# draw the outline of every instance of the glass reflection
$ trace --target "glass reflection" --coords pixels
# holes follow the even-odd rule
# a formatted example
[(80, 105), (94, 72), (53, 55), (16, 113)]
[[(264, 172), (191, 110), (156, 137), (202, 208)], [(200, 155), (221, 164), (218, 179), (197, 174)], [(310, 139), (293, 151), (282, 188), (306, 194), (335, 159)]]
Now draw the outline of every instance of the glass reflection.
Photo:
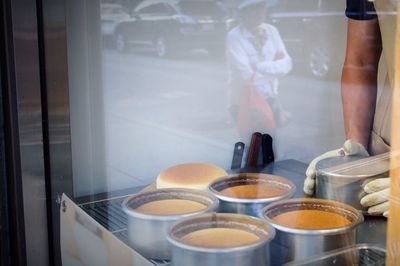
[[(75, 185), (79, 195), (119, 189), (149, 183), (164, 169), (179, 163), (192, 162), (211, 162), (225, 169), (230, 168), (234, 143), (242, 140), (248, 147), (252, 132), (269, 133), (274, 139), (276, 161), (290, 158), (306, 162), (324, 151), (341, 144), (344, 134), (340, 100), (340, 69), (344, 58), (346, 30), (344, 11), (345, 2), (324, 0), (268, 1), (265, 9), (256, 10), (257, 15), (247, 15), (265, 26), (265, 32), (248, 42), (242, 59), (234, 56), (239, 51), (232, 46), (241, 42), (240, 37), (234, 37), (232, 33), (244, 27), (244, 16), (239, 7), (243, 1), (189, 0), (104, 0), (83, 4), (77, 1), (68, 1), (67, 25), (87, 25), (86, 33), (71, 30), (68, 37), (69, 49), (71, 109), (77, 111), (71, 118), (73, 131), (72, 138), (78, 140), (72, 151), (90, 159), (75, 159), (74, 166)], [(250, 113), (250, 104), (239, 106), (250, 95), (241, 92), (250, 90), (245, 80), (251, 80), (251, 75), (238, 66), (246, 59), (250, 70), (262, 62), (279, 62), (272, 73), (254, 74), (253, 91), (257, 109)], [(80, 115), (77, 106), (91, 109), (98, 120)], [(102, 176), (91, 170), (92, 165), (101, 165), (105, 170)], [(104, 139), (89, 137), (102, 131), (100, 123), (104, 123)], [(99, 148), (103, 147), (104, 161), (96, 163)], [(95, 73), (91, 78), (80, 79), (85, 73)], [(98, 30), (101, 34), (101, 41), (94, 33)], [(97, 40), (100, 54), (96, 54)], [(265, 50), (260, 54), (263, 41)], [(81, 79), (88, 83), (83, 87)], [(84, 16), (86, 21), (78, 22)], [(235, 94), (240, 95), (233, 101)]]
[(289, 113), (282, 108), (278, 95), (278, 77), (288, 74), (292, 67), (292, 60), (287, 51), (278, 31), (274, 26), (265, 23), (266, 9), (266, 1), (245, 1), (238, 6), (239, 12), (240, 24), (228, 33), (227, 42), (227, 51), (230, 79), (230, 109), (234, 117), (237, 118), (239, 133), (245, 134), (249, 127), (249, 123), (257, 124), (260, 131), (264, 132), (275, 128), (277, 123), (281, 125), (286, 123), (289, 117)]

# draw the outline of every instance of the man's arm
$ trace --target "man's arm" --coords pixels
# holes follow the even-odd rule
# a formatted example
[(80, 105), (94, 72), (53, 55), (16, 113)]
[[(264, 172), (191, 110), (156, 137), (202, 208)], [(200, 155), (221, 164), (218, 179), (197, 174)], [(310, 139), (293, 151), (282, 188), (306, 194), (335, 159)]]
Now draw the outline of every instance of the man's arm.
[(257, 71), (265, 75), (271, 75), (282, 76), (287, 74), (291, 71), (292, 67), (292, 60), (288, 53), (280, 35), (278, 30), (273, 26), (271, 32), (272, 33), (270, 37), (277, 47), (278, 51), (273, 61), (261, 62), (257, 64)]
[(378, 65), (382, 49), (381, 38), (378, 21), (377, 19), (367, 20), (362, 21), (358, 20), (348, 19), (347, 50), (342, 75), (341, 87), (343, 110), (346, 138), (351, 139), (363, 145), (368, 148), (369, 139), (374, 117), (377, 94), (377, 81)]
[(240, 44), (238, 38), (240, 37), (233, 35), (231, 31), (227, 37), (227, 41), (226, 45), (227, 51), (226, 50), (227, 56), (227, 60), (229, 68), (234, 72), (233, 74), (241, 77), (242, 81), (246, 83), (251, 81), (254, 74), (254, 70), (249, 61), (248, 55), (243, 49)]

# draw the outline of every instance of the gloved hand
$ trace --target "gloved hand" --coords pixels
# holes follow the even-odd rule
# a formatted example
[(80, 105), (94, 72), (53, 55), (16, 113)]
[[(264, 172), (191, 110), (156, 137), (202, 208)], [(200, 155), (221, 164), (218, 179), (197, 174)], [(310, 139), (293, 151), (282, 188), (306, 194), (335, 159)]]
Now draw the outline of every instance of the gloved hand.
[(308, 195), (312, 195), (314, 194), (316, 174), (316, 164), (320, 161), (327, 158), (344, 156), (355, 155), (365, 156), (369, 156), (368, 152), (363, 145), (356, 142), (352, 140), (346, 140), (342, 148), (335, 150), (327, 152), (311, 161), (307, 169), (306, 174), (306, 178), (304, 184), (303, 191)]
[(371, 215), (382, 215), (388, 217), (389, 200), (390, 188), (390, 178), (380, 178), (367, 183), (364, 187), (364, 191), (368, 194), (362, 198), (360, 202), (363, 207), (368, 207), (368, 213)]

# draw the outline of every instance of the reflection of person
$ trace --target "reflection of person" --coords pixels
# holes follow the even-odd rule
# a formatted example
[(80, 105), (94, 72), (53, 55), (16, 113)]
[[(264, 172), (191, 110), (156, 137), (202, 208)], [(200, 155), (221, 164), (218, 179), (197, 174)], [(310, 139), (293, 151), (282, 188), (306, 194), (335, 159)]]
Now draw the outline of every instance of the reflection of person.
[[(394, 76), (394, 52), (395, 34), (396, 16), (390, 16), (390, 10), (396, 10), (394, 5), (389, 1), (376, 0), (374, 4), (367, 0), (347, 0), (346, 14), (348, 18), (348, 31), (346, 56), (342, 76), (342, 99), (345, 131), (347, 140), (342, 148), (324, 154), (311, 161), (306, 173), (307, 177), (304, 184), (304, 192), (311, 195), (314, 191), (315, 179), (315, 163), (324, 158), (337, 156), (379, 154), (390, 151), (390, 143), (391, 104)], [(361, 203), (364, 207), (368, 207), (368, 213), (375, 215), (388, 215), (389, 178), (382, 178), (367, 184), (364, 188), (367, 195), (361, 199)], [(378, 65), (382, 53), (384, 62), (381, 71), (386, 68), (386, 79), (378, 102), (377, 99), (377, 87)], [(379, 10), (386, 10), (380, 14)], [(379, 21), (376, 14), (379, 13)]]
[(239, 6), (239, 14), (241, 19), (241, 23), (229, 32), (227, 38), (227, 55), (231, 86), (230, 97), (230, 108), (234, 116), (238, 114), (240, 102), (244, 95), (246, 86), (253, 86), (266, 99), (276, 116), (280, 116), (277, 120), (281, 119), (284, 114), (279, 103), (277, 96), (278, 77), (286, 74), (292, 69), (292, 61), (287, 52), (284, 44), (277, 29), (271, 25), (264, 23), (266, 12), (266, 4), (265, 0), (244, 0)]

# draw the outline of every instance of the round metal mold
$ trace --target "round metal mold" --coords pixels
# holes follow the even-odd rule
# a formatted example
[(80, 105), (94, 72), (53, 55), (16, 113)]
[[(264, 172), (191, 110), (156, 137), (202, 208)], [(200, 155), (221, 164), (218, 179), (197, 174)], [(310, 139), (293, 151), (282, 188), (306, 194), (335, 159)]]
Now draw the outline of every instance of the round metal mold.
[[(184, 218), (208, 212), (213, 212), (217, 210), (218, 206), (218, 199), (214, 196), (207, 192), (193, 189), (160, 189), (133, 195), (128, 198), (123, 202), (122, 207), (128, 218), (128, 232), (130, 245), (145, 257), (153, 259), (170, 259), (170, 252), (166, 238), (169, 229), (172, 224)], [(181, 199), (195, 201), (203, 204), (207, 207), (195, 212), (184, 213), (176, 215), (165, 215), (147, 214), (134, 210), (144, 204), (149, 202), (167, 199)]]
[[(276, 229), (276, 237), (274, 238), (271, 253), (274, 254), (274, 264), (281, 265), (290, 261), (301, 260), (311, 256), (323, 254), (324, 252), (356, 244), (356, 227), (365, 220), (363, 215), (351, 206), (335, 201), (322, 199), (302, 198), (300, 199), (290, 199), (279, 201), (268, 206), (263, 209), (263, 218)], [(336, 228), (311, 230), (288, 227), (274, 222), (273, 217), (286, 212), (294, 211), (296, 210), (318, 210), (327, 211), (339, 214), (348, 219), (351, 223), (346, 226)]]
[(324, 159), (317, 163), (316, 168), (317, 173), (316, 180), (316, 197), (319, 198), (335, 200), (352, 206), (360, 211), (364, 214), (368, 214), (367, 209), (363, 207), (360, 203), (361, 198), (365, 196), (366, 194), (363, 188), (367, 183), (381, 177), (388, 177), (389, 161), (387, 160), (381, 160), (380, 157), (343, 156)]
[[(175, 266), (201, 266), (205, 265), (212, 266), (242, 266), (265, 265), (270, 265), (269, 244), (275, 235), (275, 231), (273, 227), (261, 219), (239, 214), (213, 213), (210, 213), (188, 218), (176, 223), (169, 232), (168, 237), (171, 246), (172, 254), (172, 264)], [(258, 236), (259, 240), (251, 243), (232, 247), (221, 247), (221, 248), (193, 245), (182, 240), (182, 237), (192, 232), (209, 228), (231, 228), (243, 230), (254, 234)]]
[[(257, 173), (242, 173), (219, 178), (209, 185), (209, 191), (217, 197), (220, 203), (219, 208), (219, 212), (230, 213), (236, 213), (245, 214), (257, 217), (260, 217), (262, 208), (269, 204), (283, 199), (292, 197), (295, 192), (296, 188), (293, 182), (283, 177), (273, 175)], [(225, 195), (220, 191), (222, 191), (227, 188), (236, 186), (245, 185), (262, 184), (260, 183), (265, 183), (281, 189), (283, 191), (282, 195), (260, 198), (245, 198), (233, 197)]]

